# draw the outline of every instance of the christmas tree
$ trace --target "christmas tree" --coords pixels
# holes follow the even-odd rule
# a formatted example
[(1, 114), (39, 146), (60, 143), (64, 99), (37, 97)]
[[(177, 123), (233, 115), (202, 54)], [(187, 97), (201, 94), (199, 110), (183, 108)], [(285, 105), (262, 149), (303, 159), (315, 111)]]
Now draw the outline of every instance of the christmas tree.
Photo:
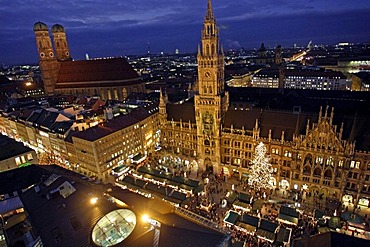
[(256, 146), (255, 153), (252, 161), (252, 165), (250, 168), (250, 172), (248, 181), (249, 185), (258, 190), (265, 189), (269, 189), (273, 188), (272, 184), (270, 182), (272, 175), (272, 167), (269, 161), (269, 159), (266, 155), (266, 149), (265, 145), (261, 142)]

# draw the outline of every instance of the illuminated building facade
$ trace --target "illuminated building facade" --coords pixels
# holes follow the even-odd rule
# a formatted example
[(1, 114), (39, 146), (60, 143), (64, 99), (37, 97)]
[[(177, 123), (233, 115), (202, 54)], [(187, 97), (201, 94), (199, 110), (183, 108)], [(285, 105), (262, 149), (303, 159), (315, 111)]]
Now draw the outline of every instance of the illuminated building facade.
[(98, 95), (104, 100), (125, 100), (130, 93), (145, 92), (144, 84), (139, 76), (124, 58), (116, 58), (88, 60), (73, 61), (68, 46), (65, 30), (63, 26), (56, 24), (52, 27), (54, 49), (52, 44), (47, 25), (41, 22), (36, 22), (33, 28), (35, 34), (39, 57), (39, 63), (44, 85), (44, 90), (48, 95), (59, 94), (86, 95)]
[[(284, 88), (299, 89), (306, 89), (329, 90), (348, 90), (349, 87), (347, 86), (348, 82), (346, 77), (340, 72), (335, 71), (313, 70), (294, 70), (286, 69), (283, 76), (283, 82)], [(280, 74), (278, 69), (262, 69), (252, 76), (252, 83), (253, 87), (272, 88), (279, 88), (279, 78)]]
[(165, 92), (161, 92), (159, 105), (141, 109), (126, 116), (115, 118), (76, 134), (70, 135), (66, 132), (50, 134), (37, 128), (29, 121), (25, 121), (25, 128), (9, 117), (0, 117), (0, 128), (11, 137), (15, 128), (19, 137), (27, 138), (33, 146), (43, 145), (56, 151), (58, 144), (60, 152), (80, 173), (103, 179), (107, 178), (112, 168), (123, 163), (128, 163), (133, 156), (151, 153), (160, 141), (163, 150), (196, 163), (202, 171), (210, 170), (219, 175), (229, 176), (236, 174), (241, 178), (248, 175), (250, 163), (256, 147), (261, 141), (266, 145), (274, 171), (273, 183), (275, 187), (293, 190), (304, 190), (321, 194), (325, 197), (347, 198), (365, 205), (370, 195), (370, 134), (368, 113), (369, 95), (337, 91), (297, 90), (267, 91), (265, 97), (262, 89), (253, 88), (249, 91), (239, 88), (229, 92), (225, 90), (223, 52), (219, 42), (219, 33), (212, 10), (211, 1), (209, 1), (203, 28), (201, 44), (198, 51), (198, 80), (194, 90), (194, 97), (174, 104), (169, 103)]
[(154, 104), (134, 111), (127, 115), (117, 117), (81, 132), (72, 135), (68, 145), (72, 146), (69, 154), (76, 165), (77, 171), (91, 177), (96, 177), (103, 180), (107, 179), (114, 167), (125, 164), (130, 164), (132, 159), (136, 156), (145, 156), (153, 153), (155, 147), (159, 141), (159, 130), (158, 108)]
[[(266, 145), (274, 171), (273, 185), (278, 188), (309, 191), (319, 195), (341, 199), (344, 195), (356, 202), (366, 204), (370, 193), (370, 146), (368, 141), (370, 130), (358, 126), (369, 126), (365, 116), (367, 112), (358, 113), (362, 116), (340, 112), (334, 115), (334, 107), (323, 109), (320, 105), (325, 105), (331, 97), (337, 97), (338, 102), (330, 101), (334, 104), (344, 105), (342, 96), (305, 95), (307, 102), (290, 102), (290, 110), (279, 109), (259, 108), (255, 105), (264, 100), (260, 91), (254, 91), (256, 95), (246, 96), (241, 92), (233, 98), (223, 87), (224, 83), (222, 75), (224, 66), (222, 49), (219, 49), (218, 32), (213, 15), (210, 0), (208, 6), (202, 34), (202, 47), (198, 49), (198, 79), (193, 98), (176, 104), (168, 103), (166, 95), (162, 92), (159, 108), (159, 116), (161, 123), (161, 144), (165, 151), (175, 154), (185, 159), (196, 161), (202, 171), (211, 170), (216, 174), (227, 175), (238, 174), (239, 178), (247, 176), (256, 145), (261, 141)], [(287, 95), (281, 94), (267, 95), (269, 102), (279, 101), (278, 96), (286, 99), (297, 94), (288, 90)], [(303, 112), (301, 106), (293, 106), (292, 103), (306, 105), (311, 103), (318, 106), (312, 111)], [(355, 101), (360, 105), (362, 100), (355, 97), (350, 101)], [(244, 98), (249, 98), (249, 102), (242, 102)]]

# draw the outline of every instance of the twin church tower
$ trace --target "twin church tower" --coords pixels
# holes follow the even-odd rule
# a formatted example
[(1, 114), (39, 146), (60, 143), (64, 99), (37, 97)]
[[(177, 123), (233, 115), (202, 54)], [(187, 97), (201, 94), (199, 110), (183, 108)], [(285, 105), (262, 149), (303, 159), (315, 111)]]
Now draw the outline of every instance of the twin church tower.
[(42, 72), (43, 79), (45, 92), (48, 94), (53, 94), (54, 92), (55, 83), (57, 79), (59, 68), (59, 62), (72, 60), (69, 49), (68, 45), (65, 31), (64, 27), (58, 24), (53, 25), (52, 30), (53, 37), (54, 49), (49, 35), (49, 31), (47, 25), (41, 22), (34, 23), (33, 30), (36, 37), (36, 42), (38, 50), (39, 62), (40, 69)]

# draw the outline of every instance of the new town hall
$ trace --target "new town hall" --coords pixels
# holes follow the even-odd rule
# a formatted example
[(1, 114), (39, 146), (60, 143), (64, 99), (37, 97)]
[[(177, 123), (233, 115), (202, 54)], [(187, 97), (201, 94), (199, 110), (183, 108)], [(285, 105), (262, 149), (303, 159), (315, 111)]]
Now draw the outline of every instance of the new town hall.
[(230, 88), (230, 93), (225, 89), (224, 74), (224, 53), (219, 41), (219, 32), (212, 9), (211, 2), (209, 1), (201, 37), (201, 45), (198, 49), (198, 79), (193, 91), (194, 97), (184, 102), (173, 104), (169, 103), (165, 94), (160, 93), (159, 116), (162, 128), (161, 135), (161, 144), (164, 149), (179, 156), (196, 160), (200, 170), (211, 170), (216, 174), (230, 175), (235, 174), (241, 178), (248, 176), (248, 167), (251, 163), (255, 148), (261, 140), (267, 147), (275, 176), (273, 183), (277, 187), (295, 190), (305, 190), (321, 194), (325, 197), (341, 198), (346, 195), (347, 200), (355, 200), (367, 206), (370, 193), (370, 173), (369, 134), (367, 113), (369, 109), (368, 99), (363, 100), (364, 95), (345, 96), (342, 92), (294, 91)]
[[(0, 131), (31, 145), (42, 147), (62, 160), (68, 161), (72, 168), (84, 175), (106, 180), (114, 167), (126, 162), (139, 153), (154, 153), (155, 147), (160, 143), (163, 153), (175, 155), (193, 164), (201, 171), (211, 171), (218, 175), (237, 176), (241, 179), (248, 177), (248, 170), (256, 147), (261, 141), (266, 145), (274, 173), (272, 181), (276, 187), (298, 191), (305, 190), (327, 197), (334, 197), (365, 205), (369, 205), (370, 189), (370, 97), (364, 92), (247, 88), (225, 88), (224, 73), (224, 55), (219, 39), (219, 30), (216, 23), (211, 4), (209, 0), (197, 56), (198, 68), (198, 78), (191, 91), (192, 96), (182, 102), (170, 103), (165, 92), (161, 92), (159, 104), (152, 104), (146, 108), (141, 107), (129, 114), (109, 119), (109, 121), (89, 126), (84, 126), (88, 129), (71, 131), (77, 122), (45, 109), (28, 109), (28, 116), (25, 111), (3, 112), (0, 117)], [(42, 23), (36, 23), (34, 27), (40, 59), (40, 64), (47, 93), (79, 94), (84, 93), (92, 95), (99, 94), (102, 99), (125, 99), (128, 93), (142, 91), (144, 86), (125, 59), (78, 61), (71, 61), (65, 37), (64, 28), (58, 25), (53, 27), (54, 40), (57, 50), (55, 59), (46, 25)]]

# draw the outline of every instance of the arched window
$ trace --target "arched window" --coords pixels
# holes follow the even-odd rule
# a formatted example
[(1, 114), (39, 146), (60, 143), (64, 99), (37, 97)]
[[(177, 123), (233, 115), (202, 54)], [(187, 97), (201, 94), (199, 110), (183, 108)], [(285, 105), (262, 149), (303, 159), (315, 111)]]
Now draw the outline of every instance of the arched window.
[(59, 49), (60, 46), (59, 42), (57, 42), (57, 46)]
[(310, 166), (305, 166), (303, 169), (303, 173), (307, 175), (310, 175), (311, 174), (311, 170)]
[(215, 52), (215, 46), (216, 45), (212, 44), (211, 49), (211, 54), (214, 54)]
[(320, 168), (316, 168), (314, 171), (314, 176), (321, 176), (321, 169)]
[(309, 154), (305, 157), (304, 164), (306, 165), (307, 164), (312, 165), (312, 156), (313, 155)]
[[(210, 48), (208, 44), (206, 46), (206, 55), (209, 55), (210, 53)], [(208, 62), (208, 64), (209, 64), (209, 63)]]
[(324, 177), (327, 178), (331, 179), (332, 177), (332, 171), (328, 169), (328, 171), (327, 169), (324, 173)]

